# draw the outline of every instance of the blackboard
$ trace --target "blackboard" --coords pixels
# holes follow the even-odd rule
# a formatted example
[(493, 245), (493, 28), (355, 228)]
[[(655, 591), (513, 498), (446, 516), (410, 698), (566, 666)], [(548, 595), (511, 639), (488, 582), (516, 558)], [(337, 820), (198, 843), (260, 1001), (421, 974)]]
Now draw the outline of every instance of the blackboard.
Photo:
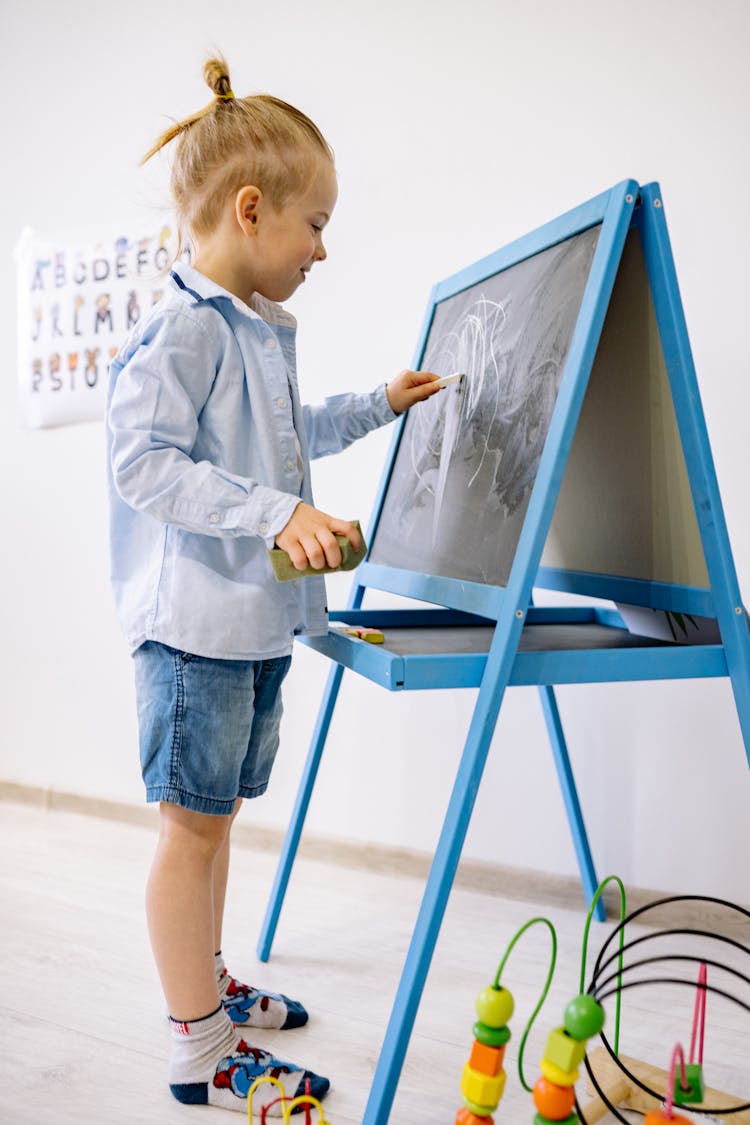
[(597, 224), (508, 267), (436, 304), (420, 365), (443, 376), (461, 370), (465, 378), (409, 412), (392, 466), (369, 557), (373, 563), (495, 586), (506, 585), (524, 520), (601, 227)]

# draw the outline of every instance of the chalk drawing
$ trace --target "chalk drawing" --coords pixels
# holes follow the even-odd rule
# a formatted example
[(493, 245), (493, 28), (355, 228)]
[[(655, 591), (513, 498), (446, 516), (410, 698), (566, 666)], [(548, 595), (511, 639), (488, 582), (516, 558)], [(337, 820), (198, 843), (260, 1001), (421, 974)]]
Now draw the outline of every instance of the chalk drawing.
[(446, 300), (437, 305), (420, 367), (443, 375), (462, 370), (466, 377), (410, 411), (394, 463), (370, 557), (376, 562), (431, 574), (502, 585), (506, 583), (553, 412), (571, 338), (599, 234), (597, 226), (525, 260)]

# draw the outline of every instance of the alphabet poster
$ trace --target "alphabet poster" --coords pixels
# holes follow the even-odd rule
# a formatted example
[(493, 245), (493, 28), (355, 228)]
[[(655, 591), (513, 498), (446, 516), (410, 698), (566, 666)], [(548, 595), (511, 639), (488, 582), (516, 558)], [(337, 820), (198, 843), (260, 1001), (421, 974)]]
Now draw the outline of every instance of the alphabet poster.
[(176, 229), (167, 225), (154, 231), (94, 233), (40, 235), (28, 228), (22, 234), (15, 252), (18, 274), (19, 371), (21, 398), (27, 425), (36, 428), (99, 420), (104, 416), (108, 370), (111, 362), (131, 327), (163, 294), (167, 269), (173, 260), (177, 243)]

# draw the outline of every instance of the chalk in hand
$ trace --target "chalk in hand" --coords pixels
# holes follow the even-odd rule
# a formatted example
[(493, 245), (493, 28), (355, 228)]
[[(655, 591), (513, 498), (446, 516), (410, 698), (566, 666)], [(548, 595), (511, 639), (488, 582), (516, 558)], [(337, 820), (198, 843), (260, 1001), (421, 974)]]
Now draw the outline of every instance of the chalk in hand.
[(458, 384), (462, 381), (465, 373), (459, 372), (438, 378), (438, 385), (442, 388), (454, 383)]

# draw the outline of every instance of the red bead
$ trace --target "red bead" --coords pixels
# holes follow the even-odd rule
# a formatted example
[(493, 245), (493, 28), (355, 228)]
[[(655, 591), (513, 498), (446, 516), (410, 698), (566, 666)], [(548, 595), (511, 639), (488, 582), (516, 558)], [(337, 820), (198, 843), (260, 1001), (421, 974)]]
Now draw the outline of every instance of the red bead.
[(455, 1125), (494, 1125), (494, 1118), (491, 1116), (478, 1116), (471, 1111), (467, 1107), (462, 1107), (457, 1113), (455, 1121)]
[(570, 1116), (575, 1106), (575, 1091), (573, 1086), (561, 1087), (552, 1083), (544, 1077), (539, 1077), (533, 1089), (533, 1096), (535, 1105), (541, 1115), (551, 1121), (562, 1121)]

